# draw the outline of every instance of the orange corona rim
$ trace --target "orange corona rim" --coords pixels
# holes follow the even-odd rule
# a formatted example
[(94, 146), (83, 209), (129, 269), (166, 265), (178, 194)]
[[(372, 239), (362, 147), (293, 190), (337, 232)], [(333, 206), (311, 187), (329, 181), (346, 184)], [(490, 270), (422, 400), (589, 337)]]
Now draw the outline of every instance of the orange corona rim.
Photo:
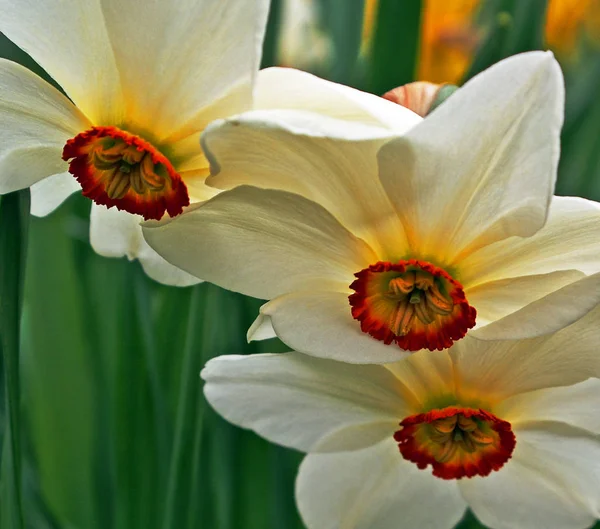
[(422, 470), (432, 465), (433, 475), (445, 479), (460, 479), (464, 477), (485, 476), (500, 469), (511, 457), (516, 444), (516, 438), (509, 423), (484, 410), (471, 408), (447, 407), (408, 417), (400, 423), (401, 429), (394, 434), (394, 438), (398, 443), (400, 452), (404, 458), (416, 464)]
[(131, 213), (143, 216), (145, 220), (152, 219), (159, 220), (166, 212), (172, 217), (180, 214), (185, 206), (189, 205), (189, 198), (186, 186), (167, 158), (149, 143), (141, 138), (114, 127), (93, 127), (88, 130), (67, 141), (63, 151), (63, 159), (69, 162), (69, 171), (78, 181), (82, 187), (83, 195), (108, 208), (113, 206)]
[(476, 310), (468, 304), (461, 284), (443, 270), (425, 261), (410, 259), (396, 263), (378, 262), (355, 274), (356, 280), (349, 286), (356, 292), (349, 297), (353, 317), (360, 322), (362, 331), (388, 344), (395, 342), (403, 350), (416, 351), (421, 349), (442, 350), (451, 347), (454, 341), (464, 337), (469, 329), (475, 325)]

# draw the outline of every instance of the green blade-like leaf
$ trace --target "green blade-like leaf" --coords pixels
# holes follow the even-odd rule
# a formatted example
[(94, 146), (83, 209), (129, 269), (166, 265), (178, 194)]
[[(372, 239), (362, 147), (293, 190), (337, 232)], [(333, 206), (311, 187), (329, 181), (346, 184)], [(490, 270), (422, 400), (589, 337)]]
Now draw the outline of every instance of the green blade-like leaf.
[(330, 34), (333, 46), (333, 58), (327, 78), (334, 81), (354, 86), (356, 82), (356, 66), (361, 45), (364, 4), (364, 0), (354, 0), (350, 2), (343, 0), (329, 0), (321, 3), (326, 28)]
[(421, 0), (380, 0), (376, 18), (375, 34), (373, 39), (369, 63), (368, 88), (370, 92), (380, 95), (401, 85), (414, 81), (419, 43), (421, 16)]
[(485, 32), (485, 37), (477, 52), (466, 77), (467, 80), (505, 57), (528, 51), (544, 49), (544, 29), (547, 0), (494, 0), (483, 5), (482, 12), (480, 18), (480, 24)]
[(265, 68), (277, 65), (277, 46), (279, 39), (281, 26), (282, 0), (271, 0), (268, 17), (265, 38), (263, 44), (261, 68)]
[(92, 467), (96, 417), (93, 402), (94, 377), (90, 361), (90, 329), (96, 324), (83, 302), (92, 293), (84, 291), (78, 280), (75, 243), (67, 231), (71, 215), (70, 203), (48, 217), (31, 219), (31, 228), (22, 339), (23, 343), (22, 369), (24, 406), (32, 450), (38, 474), (40, 492), (46, 505), (59, 524), (65, 526), (99, 528), (93, 505), (94, 480)]
[(7, 421), (2, 461), (2, 526), (7, 528), (21, 529), (24, 523), (22, 506), (21, 475), (21, 410), (20, 387), (20, 330), (23, 299), (29, 221), (30, 193), (28, 189), (3, 196), (0, 202), (0, 345), (2, 353), (6, 405), (5, 416)]

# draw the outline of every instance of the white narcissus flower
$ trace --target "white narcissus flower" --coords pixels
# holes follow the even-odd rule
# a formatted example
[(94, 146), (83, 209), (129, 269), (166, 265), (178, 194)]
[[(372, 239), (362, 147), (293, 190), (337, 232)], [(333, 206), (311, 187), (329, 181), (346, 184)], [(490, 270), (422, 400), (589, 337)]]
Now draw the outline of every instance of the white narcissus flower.
[(108, 256), (138, 258), (150, 276), (168, 284), (186, 285), (199, 280), (169, 264), (145, 244), (140, 227), (140, 220), (178, 214), (190, 203), (204, 200), (219, 192), (203, 184), (210, 169), (199, 144), (199, 135), (211, 121), (254, 108), (288, 108), (293, 113), (303, 109), (321, 111), (333, 117), (363, 122), (365, 127), (407, 128), (416, 121), (412, 112), (397, 113), (391, 105), (382, 105), (379, 98), (324, 81), (298, 71), (275, 68), (258, 73), (269, 0), (188, 0), (175, 2), (131, 0), (0, 0), (0, 31), (28, 53), (59, 84), (68, 97), (20, 65), (0, 58), (0, 195), (32, 186), (32, 213), (45, 216), (79, 188), (92, 201), (90, 242), (98, 253)]
[(600, 310), (595, 310), (574, 324), (550, 336), (517, 341), (483, 341), (468, 337), (443, 352), (421, 351), (397, 363), (386, 365), (355, 365), (293, 353), (274, 355), (224, 356), (210, 360), (202, 373), (206, 398), (217, 411), (233, 423), (252, 430), (274, 442), (309, 453), (301, 465), (296, 484), (296, 501), (308, 529), (397, 529), (421, 527), (447, 529), (455, 526), (469, 506), (484, 525), (497, 529), (577, 529), (591, 526), (600, 514), (600, 379), (590, 377), (600, 374), (600, 356), (598, 352)]
[(384, 363), (400, 359), (409, 350), (447, 348), (467, 333), (483, 339), (528, 338), (554, 332), (580, 318), (600, 302), (600, 204), (583, 199), (552, 196), (557, 170), (564, 99), (562, 74), (551, 53), (533, 52), (506, 59), (471, 80), (431, 114), (400, 137), (392, 133), (363, 135), (357, 128), (316, 120), (311, 134), (305, 122), (294, 129), (268, 112), (254, 112), (210, 125), (202, 139), (212, 168), (208, 184), (231, 189), (167, 222), (146, 223), (144, 234), (151, 246), (172, 263), (202, 279), (268, 301), (248, 335), (252, 340), (272, 336), (272, 329), (290, 348), (303, 353), (357, 363)]

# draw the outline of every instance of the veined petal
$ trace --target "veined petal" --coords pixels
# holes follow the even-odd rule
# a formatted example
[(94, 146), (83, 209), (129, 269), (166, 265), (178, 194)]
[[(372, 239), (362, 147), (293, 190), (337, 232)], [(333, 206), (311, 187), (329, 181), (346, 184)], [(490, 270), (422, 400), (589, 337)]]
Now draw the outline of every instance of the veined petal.
[[(26, 52), (52, 76), (92, 123), (110, 124), (119, 122), (123, 118), (124, 104), (120, 84), (119, 74), (106, 28), (100, 0), (64, 0), (57, 2), (46, 0), (0, 0), (0, 10), (3, 14), (0, 20), (0, 31)], [(132, 27), (136, 27), (135, 18), (130, 23)], [(128, 5), (129, 1), (121, 4)]]
[(413, 528), (449, 529), (455, 526), (465, 513), (466, 505), (459, 492), (456, 482), (442, 480), (433, 476), (430, 472), (420, 470), (413, 464), (403, 459), (391, 438), (376, 445), (357, 451), (328, 454), (309, 454), (301, 464), (296, 483), (296, 498), (301, 516), (309, 529), (384, 529)]
[[(379, 364), (396, 361), (410, 354), (394, 346), (387, 345), (380, 341), (361, 331), (360, 326), (352, 317), (348, 300), (348, 293), (343, 289), (337, 291), (314, 289), (294, 292), (278, 297), (261, 307), (261, 318), (268, 317), (277, 336), (292, 349), (310, 355), (346, 362), (362, 364)], [(256, 339), (251, 334), (250, 339)]]
[(453, 359), (456, 371), (455, 375), (466, 395), (485, 393), (491, 401), (499, 401), (518, 394), (545, 388), (558, 387), (577, 383), (600, 375), (600, 356), (597, 351), (600, 341), (600, 306), (575, 323), (549, 336), (524, 340), (482, 341), (474, 338), (458, 341), (450, 350), (450, 355)]
[(254, 94), (254, 109), (288, 109), (307, 110), (339, 119), (387, 128), (400, 135), (422, 121), (421, 117), (406, 108), (374, 95), (340, 84), (328, 81), (300, 70), (274, 67), (261, 70), (258, 74)]
[(394, 135), (391, 131), (357, 122), (353, 123), (303, 111), (262, 111), (250, 112), (234, 118), (211, 124), (202, 136), (202, 145), (211, 165), (211, 176), (206, 180), (207, 185), (227, 189), (244, 184), (289, 191), (302, 195), (324, 206), (345, 226), (356, 235), (365, 239), (376, 251), (397, 256), (405, 254), (407, 249), (403, 228), (394, 209), (377, 178), (376, 153), (383, 143)]
[(365, 243), (351, 234), (322, 207), (298, 195), (274, 190), (263, 190), (248, 186), (242, 186), (220, 194), (208, 201), (192, 207), (177, 217), (160, 222), (144, 223), (144, 235), (149, 244), (170, 262), (196, 276), (225, 288), (263, 299), (269, 299), (298, 289), (303, 290), (318, 289), (324, 285), (337, 284), (346, 289), (352, 280), (353, 273), (373, 260), (373, 252)]
[(600, 237), (600, 203), (576, 197), (562, 197), (554, 196), (551, 202), (548, 219), (544, 227), (534, 235), (528, 238), (512, 237), (484, 248), (467, 257), (461, 264), (461, 279), (466, 287), (470, 287), (491, 281), (518, 276), (544, 274), (556, 271), (577, 270), (589, 275), (600, 271), (600, 253), (597, 248)]
[(469, 289), (465, 289), (465, 293), (469, 301), (477, 310), (477, 328), (482, 328), (524, 308), (531, 303), (535, 302), (556, 291), (585, 277), (583, 273), (576, 270), (565, 270), (542, 274), (516, 277), (488, 282)]
[(31, 193), (31, 214), (39, 217), (43, 217), (51, 213), (57, 208), (72, 194), (81, 190), (81, 187), (75, 178), (69, 173), (61, 173), (47, 177), (32, 185), (30, 189)]
[(549, 388), (521, 394), (511, 397), (501, 402), (496, 408), (499, 414), (516, 426), (536, 423), (542, 421), (552, 421), (564, 423), (587, 431), (593, 434), (600, 434), (600, 385), (600, 380), (596, 378), (591, 378), (585, 381), (569, 386)]
[[(423, 350), (412, 354), (406, 360), (385, 365), (403, 383), (406, 399), (412, 409), (411, 414), (419, 413), (423, 410), (431, 408), (434, 401), (439, 408), (440, 403), (455, 395), (457, 391), (453, 362), (449, 354), (445, 351), (431, 351)], [(472, 338), (466, 337), (465, 341), (473, 342)]]
[[(388, 370), (379, 366), (358, 366), (313, 358), (296, 353), (242, 356), (235, 355), (219, 357), (209, 361), (201, 375), (206, 382), (204, 390), (207, 399), (215, 409), (229, 421), (246, 428), (250, 428), (271, 441), (304, 451), (310, 451), (329, 434), (339, 431), (335, 445), (330, 444), (328, 450), (343, 450), (360, 448), (377, 442), (386, 437), (392, 438), (398, 419), (406, 409), (395, 378)], [(366, 436), (356, 434), (357, 426), (364, 426)], [(348, 435), (343, 434), (348, 428)]]
[(561, 329), (573, 323), (586, 314), (600, 303), (600, 272), (593, 275), (582, 278), (558, 289), (512, 313), (501, 319), (472, 331), (472, 335), (478, 338), (487, 340), (506, 339), (519, 339), (545, 335)]
[(461, 481), (458, 487), (476, 515), (484, 524), (497, 529), (532, 528), (557, 529), (583, 529), (591, 526), (598, 515), (597, 507), (600, 443), (590, 437), (579, 437), (554, 431), (529, 432), (520, 429), (517, 434), (517, 443), (512, 458), (501, 470), (483, 478), (477, 477)]
[(127, 105), (128, 114), (137, 125), (142, 126), (152, 124), (152, 130), (161, 130), (161, 140), (175, 135), (179, 137), (202, 131), (199, 124), (204, 123), (203, 110), (232, 90), (245, 86), (244, 94), (222, 117), (245, 110), (251, 106), (251, 87), (260, 63), (261, 49), (269, 4), (268, 0), (251, 0), (240, 3), (234, 0), (204, 0), (189, 2), (172, 2), (136, 0), (101, 0), (111, 42), (114, 49)]
[(67, 139), (90, 126), (89, 122), (66, 97), (42, 79), (25, 68), (8, 60), (0, 59), (0, 194), (26, 188), (47, 177), (65, 171), (67, 166), (61, 157), (63, 147)]
[(180, 172), (180, 175), (186, 186), (190, 199), (191, 204), (207, 200), (215, 196), (220, 191), (205, 185), (205, 180), (209, 172), (207, 167), (206, 169), (195, 170)]
[(564, 92), (560, 68), (550, 53), (532, 52), (503, 60), (474, 78), (419, 124), (402, 137), (388, 143), (379, 153), (380, 177), (406, 227), (413, 250), (423, 255), (436, 255), (442, 263), (453, 264), (461, 257), (483, 246), (511, 236), (530, 237), (544, 225), (555, 181), (559, 154), (559, 136), (563, 118)]
[(199, 279), (172, 265), (166, 261), (147, 244), (143, 237), (140, 223), (144, 221), (142, 217), (112, 208), (108, 210), (106, 207), (93, 204), (90, 217), (90, 241), (93, 248), (98, 254), (108, 257), (121, 257), (126, 256), (129, 260), (138, 259), (147, 275), (153, 279), (161, 283), (174, 286), (187, 286), (199, 283)]

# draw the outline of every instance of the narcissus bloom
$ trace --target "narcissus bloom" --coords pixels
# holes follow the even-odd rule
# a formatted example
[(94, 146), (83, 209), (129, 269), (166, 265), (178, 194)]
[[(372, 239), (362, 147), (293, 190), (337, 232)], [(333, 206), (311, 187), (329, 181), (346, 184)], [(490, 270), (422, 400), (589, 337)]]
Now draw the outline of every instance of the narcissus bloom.
[(559, 154), (559, 137), (563, 113), (563, 87), (560, 69), (551, 54), (535, 52), (504, 60), (472, 80), (402, 136), (357, 133), (356, 128), (315, 121), (313, 133), (303, 133), (260, 112), (212, 124), (202, 137), (213, 171), (208, 183), (230, 190), (168, 222), (146, 224), (145, 238), (166, 259), (190, 273), (224, 287), (269, 301), (249, 334), (254, 340), (272, 335), (270, 325), (289, 347), (304, 353), (358, 363), (380, 363), (398, 360), (405, 351), (445, 349), (468, 333), (483, 339), (527, 338), (554, 332), (582, 317), (600, 301), (600, 205), (587, 200), (552, 196)]
[(235, 114), (255, 106), (293, 109), (306, 107), (346, 119), (364, 120), (368, 125), (380, 125), (389, 117), (378, 111), (378, 99), (293, 70), (269, 69), (257, 76), (269, 0), (195, 0), (184, 2), (125, 0), (89, 0), (41, 1), (0, 0), (0, 31), (33, 57), (65, 92), (66, 96), (26, 69), (10, 61), (0, 60), (0, 194), (32, 186), (33, 214), (46, 215), (78, 188), (93, 201), (91, 216), (91, 242), (98, 254), (139, 258), (148, 274), (163, 282), (182, 285), (199, 281), (164, 261), (143, 240), (139, 221), (179, 215), (188, 204), (209, 198), (218, 192), (204, 185), (209, 165), (199, 145), (200, 132), (214, 119)]
[(577, 323), (551, 336), (519, 341), (485, 342), (468, 337), (445, 352), (421, 351), (397, 363), (386, 365), (354, 365), (292, 353), (273, 355), (225, 356), (211, 360), (202, 373), (206, 398), (217, 411), (233, 423), (252, 430), (274, 442), (309, 453), (301, 465), (296, 484), (296, 500), (308, 529), (395, 529), (423, 527), (444, 529), (454, 527), (469, 506), (484, 525), (494, 529), (575, 529), (589, 527), (600, 514), (600, 379), (587, 377), (599, 374), (600, 313), (597, 309)]

